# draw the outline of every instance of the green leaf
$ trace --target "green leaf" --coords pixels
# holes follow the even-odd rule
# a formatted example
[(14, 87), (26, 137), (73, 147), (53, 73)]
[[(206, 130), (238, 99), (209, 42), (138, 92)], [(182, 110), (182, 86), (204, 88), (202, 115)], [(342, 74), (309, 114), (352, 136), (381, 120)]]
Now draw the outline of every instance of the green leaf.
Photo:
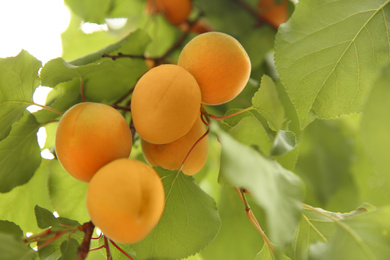
[(12, 222), (3, 220), (0, 220), (0, 233), (3, 234), (11, 234), (15, 236), (16, 237), (23, 237), (23, 232), (19, 226)]
[(364, 260), (368, 259), (372, 260), (381, 259), (388, 259), (390, 252), (390, 225), (388, 221), (390, 214), (390, 207), (387, 206), (380, 209), (365, 213), (353, 215), (336, 222), (337, 229), (335, 235), (326, 243), (322, 243), (314, 244), (311, 248), (311, 259), (336, 259), (334, 260), (349, 259)]
[(35, 252), (29, 247), (25, 245), (21, 238), (17, 238), (12, 235), (8, 234), (4, 234), (0, 233), (0, 245), (1, 259), (4, 260), (16, 260), (14, 259), (23, 260), (32, 260), (36, 259), (35, 254)]
[[(342, 120), (317, 120), (306, 128), (301, 139), (300, 146), (300, 155), (296, 167), (297, 171), (306, 181), (308, 187), (319, 201), (320, 205), (325, 206), (332, 197), (336, 195), (338, 191), (342, 190), (349, 185), (353, 185), (353, 180), (351, 171), (351, 167), (354, 161), (354, 144), (351, 137), (346, 132), (346, 128)], [(349, 203), (354, 203), (351, 207), (356, 207), (361, 202), (356, 202), (357, 194), (354, 196), (349, 196), (342, 199)]]
[(42, 85), (54, 88), (58, 83), (69, 81), (75, 78), (82, 79), (89, 73), (109, 68), (113, 67), (112, 61), (108, 60), (104, 61), (100, 63), (95, 63), (86, 65), (76, 66), (71, 64), (67, 62), (62, 58), (58, 58), (48, 61), (42, 69), (41, 72)]
[[(147, 47), (151, 40), (150, 36), (144, 31), (139, 29), (133, 32), (132, 32), (126, 37), (109, 45), (102, 48), (91, 53), (91, 51), (86, 55), (70, 62), (72, 65), (79, 66), (84, 65), (95, 62), (102, 58), (102, 54), (112, 54), (121, 53), (131, 55), (143, 55)], [(129, 59), (128, 57), (123, 59)], [(109, 57), (105, 59), (110, 59)]]
[(383, 71), (381, 75), (375, 83), (373, 89), (363, 113), (361, 133), (362, 135), (363, 143), (371, 157), (374, 163), (375, 174), (375, 178), (384, 190), (389, 190), (390, 181), (389, 176), (390, 162), (388, 156), (388, 152), (390, 145), (389, 133), (390, 129), (390, 120), (389, 116), (390, 106), (389, 102), (390, 94), (389, 86), (390, 82), (390, 66), (387, 66)]
[[(77, 59), (83, 56), (99, 50), (109, 45), (117, 42), (122, 39), (123, 35), (117, 35), (110, 32), (104, 31), (99, 31), (91, 33), (84, 33), (81, 28), (82, 23), (82, 19), (72, 13), (70, 22), (68, 28), (61, 34), (62, 42), (62, 57), (68, 61), (72, 60)], [(86, 63), (82, 64), (73, 64), (76, 65), (85, 65)]]
[(111, 7), (111, 2), (113, 1), (107, 0), (85, 0), (81, 1), (75, 0), (65, 0), (65, 4), (74, 12), (84, 20), (84, 21), (89, 22), (101, 24), (105, 22), (105, 19), (108, 12)]
[(272, 146), (271, 155), (274, 156), (280, 156), (285, 154), (291, 151), (295, 148), (296, 144), (296, 136), (293, 132), (289, 131), (279, 130), (276, 136), (275, 137), (274, 142)]
[[(202, 259), (207, 260), (223, 259), (225, 260), (248, 259), (253, 259), (259, 251), (263, 242), (261, 236), (248, 219), (245, 213), (245, 206), (236, 192), (235, 189), (229, 186), (223, 185), (221, 191), (218, 207), (221, 218), (222, 226), (215, 240), (206, 248), (201, 253)], [(251, 209), (257, 217), (259, 216), (256, 205), (251, 205)]]
[(283, 124), (285, 120), (284, 115), (285, 117), (283, 105), (279, 99), (275, 84), (272, 79), (268, 75), (264, 75), (261, 80), (261, 84), (259, 90), (255, 94), (252, 99), (252, 103), (254, 108), (267, 120), (269, 125), (272, 130), (277, 131), (281, 129)]
[[(75, 79), (66, 82), (60, 83), (54, 88), (50, 91), (47, 97), (46, 102), (46, 106), (49, 106), (54, 109), (63, 113), (73, 105), (81, 102), (80, 81), (77, 77)], [(54, 120), (58, 119), (62, 116), (49, 110), (42, 109), (42, 110), (35, 112), (34, 114), (38, 121), (38, 122), (45, 123)]]
[(57, 160), (51, 160), (48, 165), (49, 177), (48, 182), (49, 186), (50, 198), (52, 204), (55, 209), (61, 217), (66, 217), (71, 219), (75, 219), (82, 223), (90, 220), (89, 216), (86, 209), (85, 200), (86, 192), (88, 184), (77, 180), (67, 173), (60, 164)]
[(235, 126), (231, 127), (228, 131), (233, 137), (244, 144), (249, 145), (254, 145), (258, 147), (265, 155), (269, 155), (270, 151), (272, 147), (272, 142), (269, 137), (266, 131), (260, 121), (256, 119), (252, 114), (241, 119)]
[(78, 241), (72, 238), (71, 239), (63, 241), (61, 244), (60, 248), (62, 256), (60, 259), (61, 260), (72, 260), (76, 259), (77, 254), (79, 245)]
[(174, 259), (187, 257), (198, 252), (207, 246), (214, 238), (217, 234), (220, 226), (220, 219), (215, 202), (211, 197), (202, 191), (191, 176), (187, 176), (180, 172), (163, 170), (162, 168), (157, 168), (162, 179), (166, 195), (166, 200), (165, 209), (161, 219), (157, 225), (147, 237), (140, 242), (133, 245), (138, 259)]
[(124, 59), (115, 60), (112, 67), (91, 73), (86, 76), (84, 81), (85, 97), (86, 100), (94, 102), (106, 103), (108, 104), (113, 103), (130, 91), (135, 85), (137, 81), (148, 69), (144, 61), (140, 59)]
[(293, 173), (283, 168), (275, 161), (266, 158), (250, 147), (243, 145), (215, 126), (211, 125), (213, 130), (217, 135), (222, 145), (220, 174), (219, 178), (220, 182), (228, 184), (235, 187), (243, 187), (249, 190), (257, 204), (265, 210), (267, 218), (267, 225), (271, 241), (281, 247), (283, 247), (292, 240), (298, 224), (302, 207), (301, 203), (303, 198), (303, 187), (299, 178)]
[(0, 140), (4, 139), (10, 132), (12, 124), (18, 121), (22, 117), (24, 112), (27, 107), (33, 104), (32, 96), (39, 84), (38, 71), (41, 66), (41, 62), (31, 55), (26, 51), (22, 51), (17, 56), (8, 58), (0, 58)]
[(275, 256), (267, 244), (264, 244), (263, 247), (260, 252), (256, 255), (255, 260), (291, 260), (291, 258), (290, 258), (283, 253), (281, 252), (276, 252), (277, 255)]
[(52, 226), (57, 226), (60, 224), (57, 218), (48, 210), (38, 206), (37, 204), (34, 209), (35, 214), (37, 222), (39, 228), (44, 229), (48, 228)]
[(78, 246), (82, 243), (84, 236), (84, 232), (79, 230), (75, 230), (75, 232), (70, 233), (66, 233), (62, 235), (55, 240), (43, 247), (39, 247), (47, 241), (38, 241), (38, 251), (40, 259), (63, 259), (61, 260), (70, 259), (76, 259), (75, 257), (77, 250)]
[(255, 260), (274, 260), (275, 258), (275, 257), (269, 247), (265, 242), (263, 245), (263, 247), (260, 252), (256, 255)]
[(0, 219), (10, 221), (18, 224), (24, 232), (29, 232), (36, 233), (42, 230), (37, 226), (34, 210), (35, 206), (38, 204), (46, 208), (51, 209), (51, 204), (49, 200), (47, 184), (47, 161), (43, 160), (40, 166), (28, 183), (17, 187), (5, 194), (0, 194)]
[(40, 150), (37, 142), (37, 138), (36, 134), (40, 126), (32, 114), (26, 111), (23, 118), (18, 122), (13, 124), (12, 129), (8, 137), (4, 139), (0, 142), (0, 192), (8, 192), (17, 186), (25, 183), (30, 180), (41, 161)]
[(320, 0), (312, 0), (308, 1), (300, 1), (291, 18), (288, 22), (280, 26), (276, 38), (275, 57), (277, 70), (288, 93), (298, 112), (301, 128), (305, 127), (310, 121), (309, 115), (312, 111), (320, 118), (330, 119), (345, 114), (361, 111), (371, 87), (371, 82), (385, 63), (389, 61), (389, 19), (390, 5), (388, 0), (374, 0), (370, 1), (360, 0), (339, 0), (327, 2)]

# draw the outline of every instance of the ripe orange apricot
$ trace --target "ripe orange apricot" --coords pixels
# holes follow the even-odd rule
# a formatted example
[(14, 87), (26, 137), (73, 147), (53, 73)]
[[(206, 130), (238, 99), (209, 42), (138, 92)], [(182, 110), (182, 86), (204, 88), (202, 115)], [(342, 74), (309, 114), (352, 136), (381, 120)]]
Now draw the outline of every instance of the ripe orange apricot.
[[(153, 166), (160, 166), (166, 169), (173, 170), (180, 169), (184, 160), (188, 153), (201, 136), (206, 133), (206, 128), (201, 119), (198, 117), (194, 125), (188, 133), (179, 139), (171, 143), (158, 145), (149, 143), (144, 140), (141, 140), (143, 154), (148, 163)], [(206, 162), (208, 151), (208, 136), (206, 135), (194, 148), (186, 160), (182, 170), (185, 175), (193, 175), (202, 169)]]
[(148, 12), (153, 14), (156, 13), (163, 13), (167, 20), (174, 25), (178, 25), (186, 21), (192, 9), (192, 4), (191, 0), (149, 0), (147, 3), (147, 8)]
[(146, 164), (137, 160), (125, 159), (120, 159), (113, 161), (99, 169), (90, 182), (88, 186), (86, 200), (87, 210), (92, 221), (106, 236), (115, 241), (122, 243), (134, 243), (141, 240), (153, 229), (160, 219), (164, 210), (165, 198), (164, 188), (161, 179), (155, 170)]
[(260, 0), (258, 4), (259, 12), (261, 17), (267, 22), (275, 28), (277, 29), (278, 28), (280, 24), (285, 23), (288, 19), (288, 5), (287, 0), (278, 0), (281, 2), (277, 4), (277, 0)]
[(60, 120), (56, 131), (55, 142), (55, 148), (58, 160), (66, 171), (75, 178), (81, 181), (88, 182), (99, 168), (115, 159), (122, 158), (128, 158), (130, 154), (132, 146), (132, 137), (130, 129), (124, 117), (117, 111), (113, 108), (107, 105), (98, 103), (84, 102), (75, 105), (65, 112)]
[(165, 64), (153, 68), (143, 75), (136, 84), (132, 97), (131, 106), (132, 119), (135, 127), (141, 138), (151, 143), (159, 144), (168, 143), (178, 139), (183, 136), (190, 130), (199, 114), (201, 103), (201, 95), (199, 87), (194, 77), (188, 72), (179, 66), (170, 64)]
[(203, 103), (211, 105), (218, 105), (229, 101), (238, 95), (242, 91), (249, 79), (251, 68), (251, 64), (248, 56), (246, 52), (239, 42), (231, 36), (220, 32), (209, 32), (198, 35), (194, 38), (183, 48), (178, 61), (178, 65), (190, 72), (196, 79), (201, 89)]

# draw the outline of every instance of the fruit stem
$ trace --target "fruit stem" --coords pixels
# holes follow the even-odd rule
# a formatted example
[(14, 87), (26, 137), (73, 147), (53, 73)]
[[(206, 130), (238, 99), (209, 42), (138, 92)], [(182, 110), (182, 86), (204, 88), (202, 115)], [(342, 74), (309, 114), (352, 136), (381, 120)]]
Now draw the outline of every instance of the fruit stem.
[(103, 236), (104, 240), (104, 246), (106, 249), (106, 259), (108, 260), (112, 260), (112, 256), (109, 244), (109, 242), (106, 236)]
[(60, 115), (63, 115), (63, 113), (57, 110), (47, 106), (34, 103), (32, 104), (39, 107), (40, 107), (47, 110), (51, 111)]
[(210, 130), (209, 131), (209, 127), (206, 132), (196, 141), (189, 151), (184, 159), (180, 168), (180, 172), (184, 166), (185, 163), (191, 153), (196, 146), (202, 139), (206, 137)]
[(38, 245), (39, 250), (40, 250), (53, 242), (69, 231), (70, 230), (65, 230), (58, 233), (54, 233), (56, 234), (51, 238), (47, 239), (46, 242), (40, 245)]
[(131, 111), (130, 107), (126, 107), (113, 104), (113, 105), (110, 106), (114, 108), (115, 108), (115, 109), (127, 111)]
[(202, 120), (204, 124), (208, 126), (210, 122), (210, 117), (209, 113), (208, 113), (203, 105), (201, 105), (201, 120)]
[(95, 251), (99, 250), (106, 247), (104, 246), (106, 245), (101, 245), (101, 246), (94, 248), (93, 248), (88, 251)]
[(250, 221), (252, 224), (260, 234), (262, 237), (264, 241), (275, 256), (275, 250), (271, 242), (262, 229), (256, 218), (249, 205), (249, 204), (246, 199), (245, 194), (248, 191), (245, 189), (240, 189), (236, 187), (235, 188), (235, 189), (240, 198), (244, 204), (247, 217)]
[(117, 245), (114, 241), (110, 240), (111, 243), (123, 254), (127, 257), (132, 260), (135, 260), (121, 248)]
[(220, 120), (232, 117), (240, 114), (251, 110), (255, 108), (251, 107), (247, 107), (249, 108), (244, 109), (232, 114), (224, 116), (215, 116), (211, 114), (209, 114), (210, 118), (217, 120)]

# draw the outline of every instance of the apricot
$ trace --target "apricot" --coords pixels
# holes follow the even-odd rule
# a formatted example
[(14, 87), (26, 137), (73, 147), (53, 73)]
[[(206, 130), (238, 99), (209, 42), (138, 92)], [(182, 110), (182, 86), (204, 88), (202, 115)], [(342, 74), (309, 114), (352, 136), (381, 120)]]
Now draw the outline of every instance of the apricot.
[(186, 21), (191, 12), (192, 8), (192, 4), (191, 0), (149, 0), (147, 3), (147, 8), (148, 12), (152, 14), (159, 13), (163, 13), (165, 17), (170, 23), (174, 25), (178, 25)]
[(152, 143), (158, 144), (169, 143), (178, 139), (183, 136), (190, 130), (199, 114), (201, 105), (201, 95), (199, 87), (194, 77), (180, 66), (170, 64), (166, 64), (152, 68), (140, 78), (136, 85), (132, 96), (131, 107), (132, 118), (136, 130), (142, 139)]
[[(184, 160), (188, 153), (198, 140), (206, 132), (206, 128), (201, 119), (198, 117), (194, 125), (188, 133), (179, 139), (171, 143), (165, 144), (151, 144), (144, 140), (141, 140), (141, 144), (144, 156), (148, 163), (153, 166), (160, 166), (166, 169), (173, 170), (180, 169)], [(208, 151), (208, 136), (206, 135), (194, 148), (189, 155), (184, 164), (182, 170), (185, 175), (193, 175), (202, 169), (206, 162)]]
[(277, 29), (278, 28), (280, 24), (285, 23), (288, 19), (288, 5), (287, 0), (279, 0), (280, 2), (281, 3), (277, 3), (278, 0), (260, 0), (258, 4), (259, 11), (261, 18), (271, 25), (272, 26)]
[(128, 158), (130, 154), (132, 146), (132, 137), (130, 129), (124, 117), (116, 110), (108, 105), (88, 102), (84, 102), (75, 105), (65, 112), (60, 120), (56, 131), (55, 142), (55, 147), (57, 158), (65, 170), (75, 178), (81, 181), (88, 182), (99, 168), (112, 161), (119, 158)]
[(216, 105), (230, 101), (242, 91), (249, 79), (251, 70), (251, 64), (248, 55), (240, 43), (233, 37), (224, 33), (216, 32), (207, 32), (197, 36), (185, 45), (179, 57), (178, 64), (192, 74), (197, 81), (201, 90), (203, 104)]
[(164, 188), (161, 179), (155, 170), (146, 164), (137, 160), (125, 159), (117, 159), (102, 167), (94, 176), (89, 183), (87, 191), (86, 200), (87, 210), (92, 221), (107, 237), (117, 242), (124, 243), (134, 243), (143, 239), (156, 225), (160, 219), (164, 210), (165, 198)]

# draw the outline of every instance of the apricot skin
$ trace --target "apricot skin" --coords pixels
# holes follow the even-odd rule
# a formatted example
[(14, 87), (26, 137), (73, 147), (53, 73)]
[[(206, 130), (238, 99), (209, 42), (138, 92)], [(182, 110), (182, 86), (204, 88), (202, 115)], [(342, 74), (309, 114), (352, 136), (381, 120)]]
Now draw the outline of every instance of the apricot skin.
[(287, 0), (282, 0), (278, 5), (276, 1), (277, 0), (260, 0), (258, 4), (258, 6), (261, 18), (268, 22), (271, 25), (276, 29), (278, 28), (280, 24), (285, 23), (288, 19), (288, 5)]
[(198, 35), (194, 38), (183, 48), (178, 61), (178, 65), (190, 72), (196, 79), (201, 89), (203, 104), (216, 105), (228, 102), (238, 95), (242, 91), (249, 79), (251, 70), (251, 64), (248, 56), (246, 52), (239, 42), (231, 36), (224, 33), (216, 32), (209, 32)]
[(143, 75), (137, 83), (134, 90), (131, 103), (131, 108), (132, 118), (136, 130), (141, 137), (151, 143), (159, 144), (168, 143), (178, 139), (183, 136), (190, 130), (199, 114), (201, 103), (201, 95), (199, 87), (193, 76), (182, 68), (176, 65), (166, 64), (153, 68)]
[[(149, 143), (144, 140), (141, 140), (143, 155), (150, 165), (155, 166), (160, 166), (166, 169), (172, 170), (176, 170), (180, 168), (185, 158), (190, 150), (200, 137), (206, 132), (206, 128), (201, 119), (198, 117), (194, 125), (188, 133), (179, 139), (171, 143), (158, 145)], [(202, 169), (207, 160), (208, 148), (208, 136), (205, 136), (195, 147), (191, 152), (182, 169), (183, 173), (187, 175), (193, 175)]]
[(190, 14), (192, 9), (192, 4), (191, 0), (149, 0), (147, 4), (147, 8), (149, 13), (163, 13), (169, 22), (174, 25), (178, 25), (185, 22)]
[(85, 102), (77, 104), (66, 111), (59, 122), (56, 133), (55, 142), (55, 148), (58, 160), (66, 171), (75, 178), (81, 181), (88, 182), (99, 168), (112, 161), (119, 158), (128, 158), (130, 154), (132, 146), (132, 137), (130, 129), (125, 119), (120, 113), (110, 106), (103, 104)]
[(165, 196), (163, 185), (160, 178), (153, 168), (142, 162), (136, 160), (126, 159), (118, 159), (102, 167), (94, 176), (91, 180), (88, 186), (86, 200), (87, 209), (92, 222), (108, 237), (116, 242), (125, 243), (134, 243), (141, 240), (153, 229), (160, 219), (164, 210)]

